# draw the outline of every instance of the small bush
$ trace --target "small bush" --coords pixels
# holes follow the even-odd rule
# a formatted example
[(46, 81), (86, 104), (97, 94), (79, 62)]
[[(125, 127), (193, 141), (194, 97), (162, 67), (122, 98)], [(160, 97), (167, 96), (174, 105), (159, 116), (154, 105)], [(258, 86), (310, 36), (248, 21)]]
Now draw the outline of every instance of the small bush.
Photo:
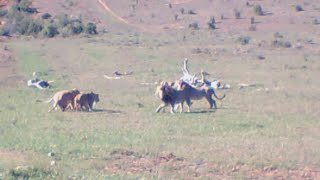
[(6, 24), (6, 25), (0, 28), (0, 36), (10, 36), (11, 32), (11, 28), (10, 25)]
[(22, 35), (27, 35), (28, 29), (30, 24), (32, 20), (31, 18), (25, 17), (20, 21), (16, 22), (16, 24), (12, 24), (16, 26), (15, 27), (16, 32)]
[(42, 16), (42, 19), (48, 19), (52, 16), (48, 13), (43, 13), (45, 14), (42, 14), (41, 18)]
[(264, 14), (263, 10), (262, 9), (261, 5), (258, 4), (254, 6), (254, 11), (256, 15), (263, 16)]
[(313, 22), (314, 25), (316, 25), (320, 24), (320, 23), (318, 19), (314, 19)]
[(64, 14), (63, 15), (59, 15), (57, 18), (59, 27), (63, 28), (64, 27), (69, 26), (67, 25), (71, 24), (71, 20), (68, 15)]
[(72, 33), (75, 34), (79, 34), (83, 32), (84, 30), (83, 24), (81, 23), (76, 22), (78, 23), (73, 23), (71, 26)]
[(190, 24), (189, 23), (189, 28), (196, 29), (196, 30), (201, 29), (199, 27), (199, 23), (198, 22), (194, 22)]
[(47, 179), (47, 178), (51, 179), (57, 176), (59, 174), (50, 171), (46, 169), (42, 169), (30, 167), (25, 167), (17, 169), (12, 169), (5, 175), (5, 179)]
[(233, 9), (234, 15), (236, 19), (240, 19), (241, 18), (241, 14), (239, 10), (238, 9), (234, 9), (234, 11)]
[(245, 45), (249, 43), (251, 38), (248, 36), (242, 36), (240, 37), (239, 37), (237, 41), (241, 43), (243, 45)]
[(215, 19), (213, 16), (208, 23), (209, 29), (216, 29), (215, 23), (216, 25)]
[(176, 14), (174, 16), (175, 21), (177, 21), (179, 16), (180, 15)]
[(44, 28), (42, 32), (44, 37), (48, 37), (51, 38), (59, 34), (58, 28), (57, 26), (53, 24), (50, 24), (48, 25)]
[(275, 32), (274, 35), (275, 38), (283, 38), (283, 35), (278, 32)]
[(183, 8), (180, 9), (181, 14), (184, 14), (185, 13), (185, 9)]
[(0, 17), (3, 17), (7, 15), (8, 11), (9, 10), (4, 10), (0, 9)]
[(196, 15), (196, 12), (192, 10), (190, 10), (189, 9), (188, 14), (195, 15)]
[(303, 7), (300, 5), (296, 5), (295, 8), (295, 10), (299, 12), (300, 11), (304, 11)]
[(37, 35), (42, 31), (44, 27), (43, 28), (43, 23), (41, 21), (37, 20), (31, 20), (31, 22), (29, 24), (27, 32), (27, 35), (32, 35), (36, 36)]
[(275, 47), (279, 48), (280, 47), (288, 48), (292, 47), (292, 44), (288, 41), (287, 41), (276, 40), (272, 41), (272, 46)]
[(94, 34), (98, 34), (96, 25), (93, 23), (89, 22), (86, 26), (85, 31), (87, 34), (92, 34), (93, 35)]
[(252, 17), (250, 19), (250, 24), (255, 24), (255, 19), (256, 18)]
[(20, 1), (16, 4), (12, 6), (12, 8), (17, 10), (18, 11), (27, 13), (32, 14), (37, 12), (37, 9), (35, 8), (29, 7), (31, 6), (31, 2), (27, 0), (22, 0)]

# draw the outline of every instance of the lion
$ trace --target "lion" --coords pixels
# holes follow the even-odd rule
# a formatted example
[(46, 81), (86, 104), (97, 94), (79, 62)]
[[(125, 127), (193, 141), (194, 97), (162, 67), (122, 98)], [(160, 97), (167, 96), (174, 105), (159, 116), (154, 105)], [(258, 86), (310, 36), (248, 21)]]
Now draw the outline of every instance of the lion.
[(99, 94), (96, 94), (92, 92), (90, 93), (78, 94), (74, 99), (74, 103), (76, 111), (81, 110), (83, 110), (82, 106), (83, 108), (84, 106), (87, 110), (92, 111), (93, 109), (93, 104), (99, 102)]
[[(174, 113), (174, 105), (176, 104), (180, 106), (180, 113), (184, 112), (183, 111), (183, 105), (185, 101), (187, 103), (188, 111), (189, 113), (191, 110), (191, 100), (199, 100), (204, 98), (208, 101), (211, 110), (214, 107), (216, 110), (217, 108), (216, 102), (212, 97), (213, 94), (216, 99), (221, 100), (225, 98), (225, 95), (221, 96), (223, 97), (218, 97), (215, 93), (214, 89), (204, 84), (204, 85), (198, 88), (196, 88), (183, 81), (180, 80), (170, 84), (166, 82), (159, 83), (161, 84), (156, 88), (156, 95), (160, 98), (162, 102), (156, 110), (157, 114), (163, 108), (169, 105), (171, 105), (171, 113)], [(173, 88), (177, 85), (177, 89)]]
[(225, 97), (225, 93), (222, 97), (218, 97), (216, 94), (214, 89), (206, 84), (196, 88), (183, 81), (179, 81), (178, 84), (178, 90), (180, 90), (184, 91), (184, 94), (185, 96), (190, 98), (190, 100), (200, 100), (204, 98), (207, 100), (210, 106), (210, 110), (211, 109), (214, 107), (216, 110), (217, 108), (216, 102), (212, 97), (213, 94), (215, 98), (219, 100), (223, 100)]
[(55, 93), (53, 97), (49, 100), (46, 102), (49, 103), (53, 101), (54, 101), (53, 108), (48, 111), (49, 112), (50, 112), (55, 109), (59, 106), (62, 112), (63, 112), (68, 108), (73, 109), (74, 107), (73, 103), (76, 95), (80, 94), (80, 91), (78, 89), (74, 89), (72, 90), (63, 90)]
[(191, 106), (190, 98), (186, 96), (184, 90), (178, 90), (173, 88), (173, 84), (169, 85), (169, 83), (165, 82), (161, 82), (159, 86), (157, 86), (156, 91), (156, 96), (158, 96), (162, 102), (158, 107), (156, 110), (156, 114), (160, 112), (160, 110), (169, 105), (171, 106), (171, 113), (174, 113), (174, 108), (175, 104), (180, 104), (180, 113), (184, 112), (183, 111), (183, 103), (186, 101), (188, 109), (188, 112), (190, 112), (190, 104)]

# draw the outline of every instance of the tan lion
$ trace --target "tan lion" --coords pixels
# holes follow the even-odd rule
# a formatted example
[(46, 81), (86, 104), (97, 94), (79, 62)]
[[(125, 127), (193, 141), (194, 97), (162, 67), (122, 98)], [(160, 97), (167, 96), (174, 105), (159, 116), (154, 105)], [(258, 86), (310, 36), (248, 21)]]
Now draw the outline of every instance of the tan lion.
[(74, 89), (72, 90), (63, 90), (55, 93), (53, 97), (49, 100), (46, 102), (49, 103), (53, 101), (54, 101), (53, 108), (48, 111), (48, 112), (52, 112), (51, 111), (58, 108), (58, 105), (62, 112), (63, 112), (68, 108), (73, 109), (74, 105), (73, 106), (74, 99), (76, 95), (80, 94), (80, 91), (78, 89)]
[(92, 111), (93, 109), (93, 104), (99, 102), (99, 94), (96, 94), (92, 92), (90, 93), (78, 94), (74, 99), (74, 103), (76, 111), (80, 110), (84, 110), (83, 109), (84, 106), (87, 110)]

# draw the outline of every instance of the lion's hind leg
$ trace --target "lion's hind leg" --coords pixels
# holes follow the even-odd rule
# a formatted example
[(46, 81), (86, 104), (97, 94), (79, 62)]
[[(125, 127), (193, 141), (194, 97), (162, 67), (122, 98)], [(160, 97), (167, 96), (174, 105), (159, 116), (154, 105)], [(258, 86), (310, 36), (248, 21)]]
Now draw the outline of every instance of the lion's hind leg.
[(56, 102), (54, 102), (53, 107), (47, 112), (51, 112), (55, 109), (57, 109), (57, 107), (58, 103)]
[(160, 104), (156, 110), (156, 113), (159, 113), (161, 109), (162, 109), (168, 105), (166, 104)]

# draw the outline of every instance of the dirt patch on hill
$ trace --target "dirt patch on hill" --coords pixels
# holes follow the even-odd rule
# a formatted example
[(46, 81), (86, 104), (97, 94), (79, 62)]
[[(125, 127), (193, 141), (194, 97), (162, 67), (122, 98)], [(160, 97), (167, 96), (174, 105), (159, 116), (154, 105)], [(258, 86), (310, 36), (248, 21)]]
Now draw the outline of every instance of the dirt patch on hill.
[(142, 174), (147, 174), (158, 177), (170, 177), (174, 176), (179, 177), (197, 178), (232, 177), (242, 175), (250, 178), (267, 177), (274, 177), (282, 179), (293, 178), (293, 179), (308, 178), (315, 179), (320, 178), (320, 169), (315, 167), (306, 167), (303, 169), (289, 170), (291, 169), (280, 169), (275, 167), (269, 166), (261, 168), (254, 168), (244, 164), (238, 164), (225, 167), (217, 164), (211, 163), (203, 159), (192, 161), (186, 158), (179, 157), (170, 152), (162, 152), (157, 155), (152, 155), (147, 153), (143, 154), (128, 150), (115, 150), (110, 154), (111, 158), (107, 160), (107, 164), (104, 169), (107, 173), (119, 173)]

